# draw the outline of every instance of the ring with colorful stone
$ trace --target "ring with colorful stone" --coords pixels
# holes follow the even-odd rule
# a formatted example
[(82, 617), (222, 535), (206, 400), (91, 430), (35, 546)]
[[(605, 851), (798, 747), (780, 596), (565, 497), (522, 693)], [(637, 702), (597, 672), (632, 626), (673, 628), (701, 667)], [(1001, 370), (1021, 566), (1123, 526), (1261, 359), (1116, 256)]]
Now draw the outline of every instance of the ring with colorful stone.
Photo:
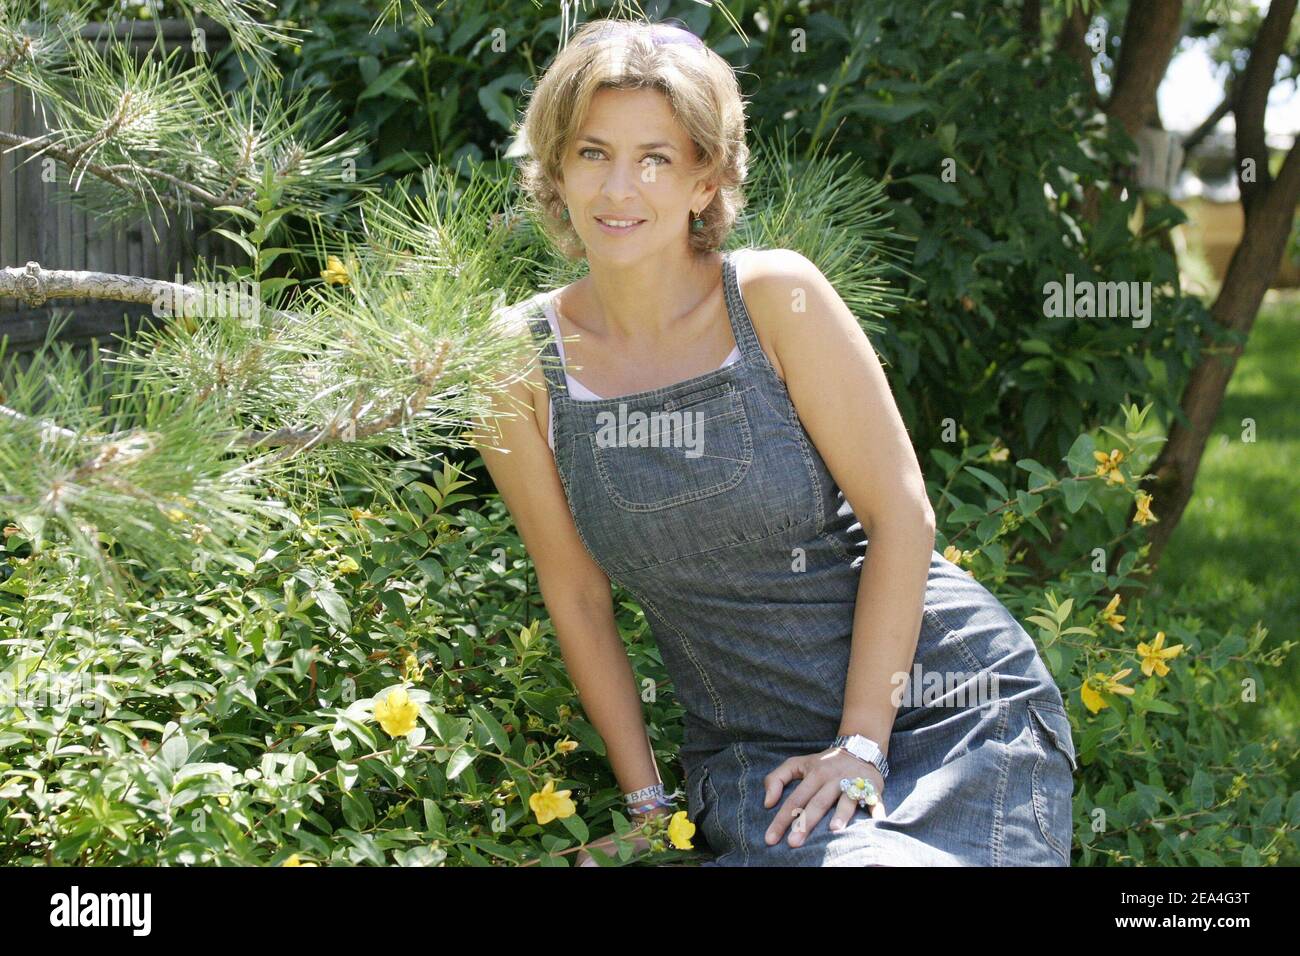
[(879, 796), (872, 782), (862, 777), (856, 778), (843, 778), (840, 782), (840, 788), (842, 792), (852, 797), (859, 806), (865, 809), (874, 806), (879, 800)]

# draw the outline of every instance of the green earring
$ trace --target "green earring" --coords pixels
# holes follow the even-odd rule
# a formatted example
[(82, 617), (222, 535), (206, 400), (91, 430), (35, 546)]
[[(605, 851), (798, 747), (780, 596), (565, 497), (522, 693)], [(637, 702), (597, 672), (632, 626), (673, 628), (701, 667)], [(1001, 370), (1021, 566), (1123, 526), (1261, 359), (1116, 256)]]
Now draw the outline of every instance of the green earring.
[(570, 219), (570, 215), (567, 206), (562, 212), (561, 216), (564, 221), (568, 221)]
[(692, 217), (690, 227), (693, 232), (700, 232), (704, 227), (704, 220), (693, 212), (691, 212)]

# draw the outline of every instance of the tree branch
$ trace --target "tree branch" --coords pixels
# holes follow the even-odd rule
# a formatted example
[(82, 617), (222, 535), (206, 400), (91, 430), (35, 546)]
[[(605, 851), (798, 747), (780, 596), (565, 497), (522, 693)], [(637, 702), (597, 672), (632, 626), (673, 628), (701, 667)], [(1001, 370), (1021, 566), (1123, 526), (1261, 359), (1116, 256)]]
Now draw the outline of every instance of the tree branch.
[(77, 433), (46, 420), (35, 419), (6, 406), (0, 404), (0, 418), (6, 418), (13, 422), (39, 430), (44, 438), (58, 438), (66, 440), (80, 440), (81, 436)]
[[(200, 186), (186, 181), (165, 171), (145, 166), (110, 166), (92, 162), (81, 163), (82, 154), (94, 143), (89, 140), (78, 149), (47, 143), (32, 155), (47, 154), (60, 161), (72, 171), (82, 165), (82, 173), (88, 172), (109, 183), (132, 194), (146, 198), (132, 183), (118, 175), (117, 171), (126, 168), (147, 179), (163, 181), (194, 197), (197, 202), (184, 202), (177, 197), (162, 195), (156, 198), (178, 210), (200, 206), (213, 209), (224, 204), (246, 205), (252, 200), (252, 191), (248, 190), (245, 195), (232, 202), (229, 188), (224, 196), (218, 196)], [(0, 144), (8, 144), (11, 149), (35, 149), (46, 137), (28, 138), (0, 129)]]
[(1232, 72), (1227, 79), (1224, 99), (1195, 130), (1190, 133), (1183, 141), (1184, 157), (1189, 157), (1193, 151), (1207, 136), (1211, 134), (1222, 118), (1232, 111), (1235, 97), (1235, 87), (1238, 80), (1237, 72)]
[(156, 316), (181, 315), (192, 309), (196, 313), (211, 306), (220, 307), (233, 304), (245, 316), (244, 309), (269, 316), (273, 325), (302, 320), (302, 316), (296, 313), (263, 307), (259, 301), (213, 301), (213, 290), (159, 279), (81, 270), (44, 270), (36, 261), (29, 261), (24, 268), (10, 267), (0, 268), (0, 297), (12, 297), (20, 299), (33, 308), (42, 306), (47, 300), (64, 298), (115, 301), (153, 305), (161, 300), (170, 304), (170, 309), (154, 310)]
[(1131, 138), (1148, 122), (1154, 104), (1156, 91), (1167, 70), (1173, 50), (1181, 34), (1182, 0), (1146, 0), (1140, 3), (1130, 3), (1122, 34), (1123, 40), (1117, 65), (1113, 92), (1107, 106), (1106, 113), (1119, 121)]
[(338, 418), (319, 428), (287, 427), (268, 432), (252, 430), (241, 433), (234, 440), (236, 444), (255, 447), (278, 447), (282, 450), (272, 457), (273, 461), (319, 445), (341, 440), (350, 441), (367, 438), (405, 422), (422, 410), (444, 369), (451, 343), (446, 339), (438, 341), (434, 358), (417, 360), (415, 370), (418, 385), (412, 395), (385, 414), (373, 420), (362, 422), (361, 417), (374, 403), (362, 405), (360, 398), (355, 399), (349, 416)]
[[(1297, 6), (1297, 0), (1273, 0), (1255, 38), (1233, 107), (1236, 129), (1237, 173), (1243, 208), (1248, 212), (1267, 192), (1271, 179), (1268, 167), (1268, 150), (1265, 139), (1264, 117), (1276, 67)], [(1257, 174), (1246, 181), (1243, 166), (1245, 159), (1254, 159)]]

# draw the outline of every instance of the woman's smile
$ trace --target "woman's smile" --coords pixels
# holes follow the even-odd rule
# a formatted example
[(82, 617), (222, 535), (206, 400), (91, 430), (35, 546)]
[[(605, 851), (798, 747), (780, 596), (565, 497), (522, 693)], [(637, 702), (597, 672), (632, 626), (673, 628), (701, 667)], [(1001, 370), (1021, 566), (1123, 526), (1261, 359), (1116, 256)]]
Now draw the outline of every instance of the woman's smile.
[(635, 230), (639, 225), (643, 224), (644, 220), (612, 219), (606, 219), (599, 217), (593, 217), (603, 232), (613, 235), (625, 235)]

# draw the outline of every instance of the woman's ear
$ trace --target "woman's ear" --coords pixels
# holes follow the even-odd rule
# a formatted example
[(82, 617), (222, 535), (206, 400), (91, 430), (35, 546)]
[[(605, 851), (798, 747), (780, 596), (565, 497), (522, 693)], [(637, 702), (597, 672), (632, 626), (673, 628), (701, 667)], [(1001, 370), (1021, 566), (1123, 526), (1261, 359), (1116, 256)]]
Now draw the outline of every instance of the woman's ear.
[(716, 195), (719, 186), (711, 185), (706, 187), (701, 194), (701, 197), (693, 207), (697, 210), (697, 215), (702, 214), (708, 207)]

